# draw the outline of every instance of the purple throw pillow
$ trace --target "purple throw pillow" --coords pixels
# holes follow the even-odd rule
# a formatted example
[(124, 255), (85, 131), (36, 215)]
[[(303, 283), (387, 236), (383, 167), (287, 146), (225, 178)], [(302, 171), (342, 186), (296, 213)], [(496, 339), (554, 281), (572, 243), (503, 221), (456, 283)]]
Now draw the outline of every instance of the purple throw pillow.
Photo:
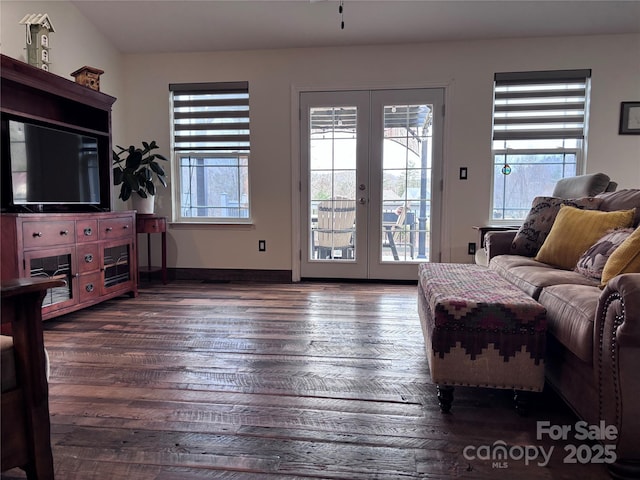
[(516, 234), (510, 248), (510, 254), (534, 257), (544, 242), (552, 227), (561, 205), (567, 205), (586, 210), (597, 210), (603, 200), (593, 197), (586, 197), (578, 199), (565, 199), (554, 197), (540, 197), (533, 198), (532, 207), (520, 228)]
[(629, 237), (634, 230), (633, 228), (622, 228), (609, 231), (592, 246), (580, 257), (574, 270), (579, 273), (589, 278), (600, 281), (604, 267), (609, 257), (614, 251), (618, 247)]

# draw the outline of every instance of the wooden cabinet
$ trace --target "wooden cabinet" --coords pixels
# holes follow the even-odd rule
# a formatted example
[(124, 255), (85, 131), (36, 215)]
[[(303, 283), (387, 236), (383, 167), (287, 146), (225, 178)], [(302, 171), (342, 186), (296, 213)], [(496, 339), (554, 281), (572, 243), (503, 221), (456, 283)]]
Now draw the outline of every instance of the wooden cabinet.
[(137, 269), (135, 212), (103, 212), (99, 213), (24, 214), (6, 213), (1, 216), (2, 240), (1, 251), (2, 259), (1, 270), (2, 280), (32, 277), (65, 280), (65, 285), (48, 290), (43, 303), (42, 318), (46, 319), (70, 312), (127, 293), (137, 297)]
[[(96, 138), (98, 159), (97, 172), (99, 179), (99, 203), (97, 207), (104, 212), (113, 210), (111, 190), (112, 181), (111, 110), (116, 98), (80, 85), (71, 80), (34, 67), (25, 63), (4, 55), (0, 55), (0, 86), (2, 94), (0, 105), (0, 118), (36, 123), (47, 127), (84, 134)], [(0, 179), (0, 197), (3, 211), (23, 211), (12, 206), (12, 198), (11, 168), (9, 164), (8, 147), (3, 146), (0, 165), (2, 172)], [(60, 210), (52, 199), (51, 204), (42, 205), (43, 210), (34, 211), (78, 211), (79, 205), (65, 205), (66, 209)]]
[(4, 55), (0, 55), (0, 80), (2, 95), (0, 106), (3, 140), (7, 138), (10, 120), (22, 121), (97, 138), (97, 161), (96, 172), (99, 179), (99, 202), (87, 204), (52, 200), (40, 205), (22, 204), (17, 205), (13, 202), (9, 148), (3, 145), (0, 165), (2, 172), (0, 176), (1, 228), (0, 269), (2, 281), (32, 277), (64, 280), (64, 285), (48, 289), (43, 303), (42, 318), (47, 319), (79, 309), (125, 293), (137, 296), (137, 269), (135, 212), (112, 212), (111, 111), (115, 98), (80, 85), (72, 81), (41, 70)]

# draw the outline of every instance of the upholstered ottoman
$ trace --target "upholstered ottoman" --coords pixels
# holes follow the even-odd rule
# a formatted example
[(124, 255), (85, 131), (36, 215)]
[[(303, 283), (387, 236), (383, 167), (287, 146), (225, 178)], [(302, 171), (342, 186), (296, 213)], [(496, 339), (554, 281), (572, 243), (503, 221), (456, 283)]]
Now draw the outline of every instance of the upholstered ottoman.
[(519, 391), (542, 391), (544, 384), (544, 359), (546, 327), (545, 308), (494, 272), (482, 266), (466, 264), (425, 263), (419, 265), (418, 306), (432, 380), (437, 385), (441, 411), (448, 412), (451, 406), (454, 385), (488, 387), (514, 390)]

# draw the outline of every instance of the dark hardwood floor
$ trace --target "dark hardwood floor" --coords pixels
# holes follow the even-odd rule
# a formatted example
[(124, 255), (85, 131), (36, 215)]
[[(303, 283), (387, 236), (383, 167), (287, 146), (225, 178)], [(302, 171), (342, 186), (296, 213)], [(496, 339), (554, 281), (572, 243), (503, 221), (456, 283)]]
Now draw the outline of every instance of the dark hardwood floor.
[[(457, 388), (451, 415), (440, 414), (434, 386), (430, 382), (422, 334), (417, 313), (415, 286), (362, 283), (230, 284), (174, 282), (167, 285), (143, 284), (138, 299), (124, 297), (45, 323), (45, 343), (51, 358), (50, 403), (54, 460), (57, 480), (157, 479), (162, 480), (247, 479), (481, 479), (608, 479), (603, 465), (564, 464), (566, 445), (577, 442), (536, 439), (536, 420), (547, 420), (553, 425), (575, 425), (576, 419), (551, 391), (533, 396), (530, 417), (519, 417), (512, 408), (510, 391)], [(499, 462), (471, 457), (504, 442), (514, 458), (527, 449), (554, 448), (549, 465), (537, 466), (542, 457), (526, 463), (524, 459), (508, 458)], [(19, 471), (5, 473), (1, 478), (21, 478)]]

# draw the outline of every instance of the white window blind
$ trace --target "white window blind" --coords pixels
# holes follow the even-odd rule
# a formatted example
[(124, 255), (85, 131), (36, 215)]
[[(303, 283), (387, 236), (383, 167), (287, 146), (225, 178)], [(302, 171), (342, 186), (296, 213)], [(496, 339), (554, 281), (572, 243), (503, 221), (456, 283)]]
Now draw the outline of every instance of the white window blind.
[(555, 139), (559, 138), (574, 139), (582, 139), (585, 135), (586, 116), (588, 93), (588, 80), (592, 74), (590, 70), (495, 73), (493, 129), (493, 140)]
[(171, 84), (169, 88), (173, 92), (174, 146), (175, 151), (216, 151), (225, 152), (248, 153), (250, 149), (249, 130), (249, 99), (248, 82), (228, 82), (222, 83), (188, 84)]

